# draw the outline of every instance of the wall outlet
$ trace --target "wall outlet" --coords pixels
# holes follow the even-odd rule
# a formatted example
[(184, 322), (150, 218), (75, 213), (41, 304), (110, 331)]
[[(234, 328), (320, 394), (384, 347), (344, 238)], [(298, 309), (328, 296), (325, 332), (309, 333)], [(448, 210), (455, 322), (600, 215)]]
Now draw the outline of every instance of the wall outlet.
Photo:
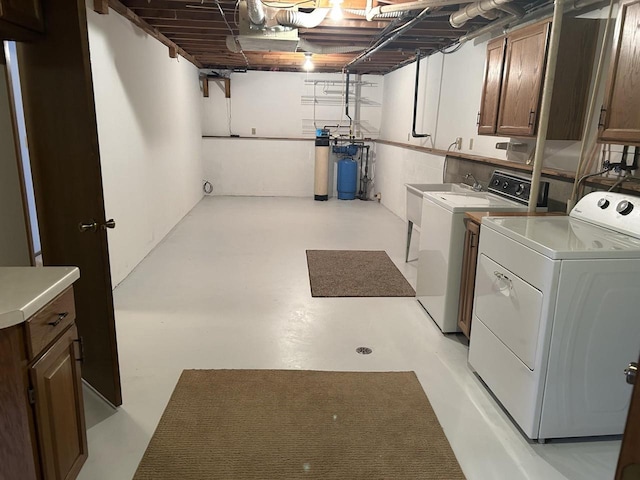
[(469, 150), (472, 150), (473, 149), (473, 145), (474, 141), (473, 138), (470, 138), (469, 141)]
[(461, 150), (462, 146), (462, 137), (457, 137), (456, 140), (455, 145), (456, 143), (456, 148), (457, 150)]
[(253, 128), (252, 126), (251, 130), (251, 134), (254, 135), (256, 134), (256, 128)]

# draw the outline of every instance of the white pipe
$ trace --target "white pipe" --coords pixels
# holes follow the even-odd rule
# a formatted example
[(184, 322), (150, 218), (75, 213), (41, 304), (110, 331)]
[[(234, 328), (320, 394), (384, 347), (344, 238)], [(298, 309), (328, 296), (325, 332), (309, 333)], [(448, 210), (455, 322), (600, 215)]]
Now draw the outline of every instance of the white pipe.
[(469, 20), (481, 15), (489, 13), (502, 5), (510, 2), (512, 0), (482, 0), (478, 2), (469, 4), (458, 11), (451, 14), (449, 22), (455, 28), (460, 28)]
[(545, 148), (550, 112), (551, 102), (555, 77), (558, 52), (564, 9), (564, 0), (555, 0), (555, 6), (552, 20), (546, 70), (545, 74), (536, 144), (528, 209), (529, 212), (535, 212), (536, 210), (540, 184), (540, 177), (544, 161)]
[(299, 11), (281, 9), (276, 13), (275, 18), (278, 24), (285, 26), (288, 26), (300, 28), (313, 28), (318, 26), (326, 17), (330, 10), (327, 8), (316, 8), (311, 13), (297, 12)]
[(608, 50), (610, 29), (613, 22), (612, 16), (614, 4), (616, 0), (611, 0), (603, 36), (602, 44), (599, 55), (595, 78), (593, 83), (594, 87), (591, 96), (587, 114), (583, 128), (581, 147), (580, 154), (571, 195), (567, 202), (567, 214), (572, 209), (577, 199), (577, 195), (580, 177), (586, 161), (587, 144), (589, 143), (589, 132), (596, 107), (598, 92), (604, 69), (604, 58)]
[(372, 20), (381, 14), (393, 12), (404, 12), (414, 10), (422, 10), (426, 8), (433, 8), (451, 5), (457, 5), (467, 3), (463, 0), (420, 0), (416, 1), (373, 7), (367, 14), (366, 19), (370, 21)]

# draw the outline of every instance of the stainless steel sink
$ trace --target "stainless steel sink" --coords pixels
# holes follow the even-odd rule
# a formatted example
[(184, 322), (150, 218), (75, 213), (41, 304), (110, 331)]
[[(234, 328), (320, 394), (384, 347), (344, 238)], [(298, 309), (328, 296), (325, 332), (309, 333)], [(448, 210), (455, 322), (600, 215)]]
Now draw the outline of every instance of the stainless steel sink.
[(408, 222), (406, 249), (406, 256), (405, 261), (408, 261), (408, 256), (410, 245), (412, 231), (414, 225), (420, 227), (422, 208), (423, 192), (452, 192), (456, 193), (473, 192), (472, 186), (462, 183), (418, 184), (405, 184), (406, 190), (406, 214)]

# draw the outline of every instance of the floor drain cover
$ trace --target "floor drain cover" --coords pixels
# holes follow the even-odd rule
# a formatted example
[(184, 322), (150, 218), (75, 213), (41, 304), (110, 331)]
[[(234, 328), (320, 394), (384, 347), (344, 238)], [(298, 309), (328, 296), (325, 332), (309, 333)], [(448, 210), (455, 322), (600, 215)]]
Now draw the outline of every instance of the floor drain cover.
[(358, 347), (355, 351), (359, 354), (367, 355), (372, 353), (372, 349), (368, 347)]

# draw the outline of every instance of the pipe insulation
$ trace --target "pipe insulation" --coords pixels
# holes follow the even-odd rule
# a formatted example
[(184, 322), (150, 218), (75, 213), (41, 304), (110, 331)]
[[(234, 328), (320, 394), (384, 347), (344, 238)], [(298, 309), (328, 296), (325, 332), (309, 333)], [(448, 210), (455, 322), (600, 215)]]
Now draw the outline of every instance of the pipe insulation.
[(311, 13), (306, 13), (293, 10), (289, 10), (281, 9), (276, 13), (275, 18), (278, 24), (285, 26), (300, 28), (313, 28), (318, 26), (326, 17), (331, 9), (325, 8), (315, 8)]
[(540, 178), (543, 165), (548, 127), (555, 76), (564, 9), (564, 0), (555, 0), (555, 5), (551, 27), (546, 69), (544, 77), (540, 114), (536, 143), (528, 210), (530, 212), (535, 212), (536, 210), (540, 184)]
[(460, 28), (468, 21), (478, 16), (490, 15), (492, 11), (499, 8), (503, 5), (510, 2), (512, 0), (482, 0), (478, 2), (469, 4), (451, 15), (449, 21), (452, 27), (456, 28)]

